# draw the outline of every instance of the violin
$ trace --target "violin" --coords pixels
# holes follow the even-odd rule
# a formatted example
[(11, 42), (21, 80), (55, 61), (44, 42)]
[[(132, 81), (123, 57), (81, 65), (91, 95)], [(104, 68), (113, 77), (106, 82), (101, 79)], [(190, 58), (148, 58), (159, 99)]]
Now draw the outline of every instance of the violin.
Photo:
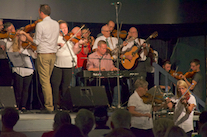
[(171, 76), (177, 79), (181, 79), (182, 78), (178, 75), (183, 74), (182, 72), (177, 72), (174, 70), (170, 70), (170, 72), (168, 72), (172, 75)]
[(140, 98), (142, 98), (144, 103), (147, 104), (152, 104), (153, 99), (154, 97), (154, 102), (157, 104), (163, 104), (161, 103), (165, 101), (162, 95), (155, 95), (155, 97), (152, 95), (148, 93), (145, 94), (145, 95)]
[(197, 71), (193, 71), (191, 72), (187, 72), (183, 75), (187, 78), (192, 78), (196, 72)]
[[(119, 32), (119, 37), (122, 38), (126, 38), (127, 34), (128, 34), (126, 30), (123, 30)], [(113, 36), (116, 37), (117, 37), (117, 32), (118, 34), (117, 30), (113, 30), (112, 33)]]
[(33, 45), (31, 42), (25, 41), (26, 42), (22, 42), (22, 46), (24, 49), (27, 48), (25, 49), (29, 48), (33, 50), (34, 51), (38, 50), (37, 49), (37, 46)]
[(42, 19), (40, 19), (31, 24), (25, 26), (23, 32), (24, 30), (27, 34), (28, 33), (34, 30), (36, 26), (37, 23), (42, 21)]
[(70, 32), (64, 36), (64, 38), (67, 42), (69, 40), (73, 42), (73, 43), (77, 43), (81, 38), (80, 36), (73, 36), (75, 35), (71, 32)]
[(12, 32), (13, 33), (10, 33), (6, 31), (1, 31), (0, 34), (0, 39), (10, 38), (13, 39), (16, 37), (16, 33)]

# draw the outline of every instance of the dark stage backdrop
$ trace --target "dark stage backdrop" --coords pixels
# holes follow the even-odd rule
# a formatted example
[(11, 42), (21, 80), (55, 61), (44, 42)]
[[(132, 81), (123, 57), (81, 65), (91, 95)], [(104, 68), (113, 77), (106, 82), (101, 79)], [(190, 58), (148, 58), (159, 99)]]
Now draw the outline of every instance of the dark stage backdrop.
[[(31, 20), (36, 20), (38, 17), (38, 9), (40, 4), (44, 4), (46, 3), (50, 5), (52, 10), (51, 17), (57, 20), (62, 19), (68, 22), (77, 22), (100, 23), (104, 23), (111, 19), (115, 21), (115, 6), (110, 4), (118, 1), (116, 0), (1, 0), (0, 7), (0, 18), (11, 19)], [(123, 3), (118, 5), (120, 6), (122, 5), (119, 16), (119, 20), (126, 24), (169, 24), (192, 23), (196, 23), (207, 22), (207, 0), (119, 0), (118, 2)]]

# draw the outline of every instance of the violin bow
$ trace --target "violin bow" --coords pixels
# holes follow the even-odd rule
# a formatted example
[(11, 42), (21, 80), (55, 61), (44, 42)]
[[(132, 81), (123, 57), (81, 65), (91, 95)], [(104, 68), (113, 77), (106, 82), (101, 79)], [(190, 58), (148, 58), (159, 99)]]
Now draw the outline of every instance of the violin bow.
[(86, 25), (82, 25), (82, 26), (71, 38), (67, 41), (69, 41), (76, 36), (77, 33), (82, 30), (85, 26)]

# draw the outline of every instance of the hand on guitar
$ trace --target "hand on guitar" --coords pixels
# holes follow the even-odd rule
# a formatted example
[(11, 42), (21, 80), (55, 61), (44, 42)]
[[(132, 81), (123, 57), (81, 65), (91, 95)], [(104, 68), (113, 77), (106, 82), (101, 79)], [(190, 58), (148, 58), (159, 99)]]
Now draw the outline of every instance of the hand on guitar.
[(119, 69), (115, 67), (110, 70), (112, 71), (117, 71)]
[(132, 60), (132, 55), (125, 55), (125, 58), (129, 60)]
[(129, 43), (125, 41), (121, 44), (124, 46), (125, 46)]

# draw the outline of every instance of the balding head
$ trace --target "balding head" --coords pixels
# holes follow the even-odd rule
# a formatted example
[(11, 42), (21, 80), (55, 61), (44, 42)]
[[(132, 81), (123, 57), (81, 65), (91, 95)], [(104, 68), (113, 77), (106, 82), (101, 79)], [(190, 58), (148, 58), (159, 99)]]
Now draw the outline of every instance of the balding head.
[[(74, 27), (71, 32), (74, 34), (81, 28), (79, 27)], [(77, 36), (81, 36), (81, 31), (80, 31), (75, 35)]]
[(101, 28), (101, 32), (106, 38), (110, 37), (110, 30), (108, 26), (109, 25), (105, 25)]
[(129, 30), (129, 33), (128, 34), (132, 37), (137, 38), (138, 36), (138, 32), (136, 28), (135, 27), (131, 27)]
[(110, 32), (112, 32), (115, 26), (115, 24), (111, 19), (107, 24), (109, 28)]

